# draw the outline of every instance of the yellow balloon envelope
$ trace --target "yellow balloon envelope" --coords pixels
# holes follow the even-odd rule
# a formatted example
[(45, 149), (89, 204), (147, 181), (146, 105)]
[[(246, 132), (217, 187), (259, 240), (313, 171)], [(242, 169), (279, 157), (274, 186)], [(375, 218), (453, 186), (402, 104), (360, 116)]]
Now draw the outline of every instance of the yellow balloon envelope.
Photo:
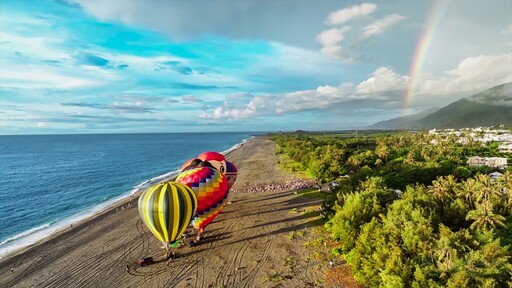
[(169, 243), (175, 241), (179, 236), (183, 234), (196, 212), (197, 206), (197, 197), (194, 191), (186, 185), (173, 182), (165, 182), (147, 188), (139, 198), (138, 206), (139, 214), (143, 221), (152, 233), (161, 241)]

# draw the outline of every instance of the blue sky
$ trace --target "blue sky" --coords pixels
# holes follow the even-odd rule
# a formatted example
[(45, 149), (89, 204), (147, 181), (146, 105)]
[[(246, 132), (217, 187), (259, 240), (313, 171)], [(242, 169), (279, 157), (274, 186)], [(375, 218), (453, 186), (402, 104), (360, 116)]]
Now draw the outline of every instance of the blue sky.
[[(361, 128), (379, 121), (445, 105), (493, 86), (512, 81), (512, 2), (464, 0), (440, 1), (309, 1), (303, 0), (253, 1), (65, 0), (13, 1), (0, 1), (0, 134), (106, 133), (157, 132), (332, 130)], [(410, 102), (403, 99), (408, 90), (412, 91)], [(423, 48), (422, 57), (416, 57), (418, 48)]]

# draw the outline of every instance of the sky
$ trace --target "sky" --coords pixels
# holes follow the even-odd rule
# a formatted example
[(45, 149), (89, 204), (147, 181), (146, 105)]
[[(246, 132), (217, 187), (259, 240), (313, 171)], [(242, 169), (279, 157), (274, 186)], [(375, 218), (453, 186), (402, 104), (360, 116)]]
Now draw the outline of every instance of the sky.
[(0, 134), (47, 134), (257, 131), (330, 130), (361, 129), (376, 122), (419, 112), (432, 107), (440, 107), (500, 84), (512, 82), (512, 0), (435, 0), (431, 1), (389, 0), (384, 1), (284, 0), (269, 1), (247, 0), (190, 1), (136, 0), (1, 0), (0, 5)]

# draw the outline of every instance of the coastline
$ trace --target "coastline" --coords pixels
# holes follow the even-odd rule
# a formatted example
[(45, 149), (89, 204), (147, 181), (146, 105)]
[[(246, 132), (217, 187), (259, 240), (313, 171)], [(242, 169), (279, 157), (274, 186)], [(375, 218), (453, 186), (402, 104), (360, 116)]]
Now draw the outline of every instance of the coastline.
[[(26, 233), (31, 231), (44, 233), (48, 231), (47, 235), (39, 238), (26, 244), (21, 244), (17, 245), (13, 244), (14, 248), (6, 247), (7, 253), (0, 255), (0, 269), (4, 261), (9, 262), (8, 260), (37, 246), (56, 237), (67, 234), (79, 229), (90, 221), (94, 221), (98, 219), (102, 219), (108, 215), (121, 211), (128, 208), (133, 205), (137, 205), (138, 198), (144, 190), (154, 184), (166, 181), (174, 181), (178, 175), (179, 170), (174, 170), (149, 179), (135, 186), (131, 190), (113, 198), (104, 203), (100, 203), (86, 210), (73, 215), (70, 220), (62, 220), (52, 223), (56, 227), (51, 227), (49, 223), (40, 226), (48, 225), (47, 229), (40, 229), (34, 228), (13, 236), (24, 235), (19, 239), (23, 239), (24, 236), (30, 237), (32, 233)], [(231, 153), (255, 137), (265, 137), (260, 135), (256, 135), (245, 139), (222, 152), (228, 158)]]
[[(299, 196), (285, 185), (285, 190), (261, 191), (254, 193), (235, 193), (243, 187), (265, 187), (266, 183), (284, 184), (297, 179), (293, 174), (279, 169), (275, 143), (263, 136), (253, 138), (228, 154), (226, 158), (237, 166), (238, 176), (229, 196), (229, 202), (215, 220), (208, 226), (200, 243), (191, 247), (187, 245), (178, 249), (177, 256), (170, 265), (166, 265), (165, 253), (160, 242), (148, 230), (140, 219), (136, 204), (118, 203), (126, 208), (113, 207), (94, 217), (79, 223), (9, 257), (0, 261), (0, 287), (269, 287), (275, 283), (268, 278), (274, 275), (287, 276), (280, 280), (283, 287), (310, 287), (322, 277), (318, 268), (322, 260), (312, 257), (303, 244), (315, 239), (314, 227), (324, 225), (318, 211), (322, 200)], [(147, 256), (154, 257), (154, 264), (142, 267), (137, 264), (137, 260)], [(295, 262), (292, 266), (283, 264), (291, 259)], [(291, 236), (301, 235), (292, 241)]]

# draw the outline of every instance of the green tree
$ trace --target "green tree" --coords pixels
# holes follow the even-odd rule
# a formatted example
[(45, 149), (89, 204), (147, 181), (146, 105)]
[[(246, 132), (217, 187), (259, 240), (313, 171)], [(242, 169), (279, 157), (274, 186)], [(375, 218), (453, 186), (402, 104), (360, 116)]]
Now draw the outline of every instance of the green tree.
[(467, 220), (474, 220), (470, 227), (475, 230), (484, 230), (495, 229), (499, 227), (505, 227), (507, 226), (503, 223), (506, 219), (502, 215), (493, 213), (492, 208), (492, 204), (488, 202), (482, 203), (476, 203), (476, 209), (469, 211), (466, 217)]
[(475, 192), (477, 189), (477, 185), (475, 180), (470, 178), (465, 181), (457, 188), (456, 192), (457, 196), (462, 198), (466, 200), (466, 201), (472, 209), (473, 207), (473, 203), (472, 199), (474, 196)]
[(479, 188), (477, 191), (476, 196), (476, 200), (480, 203), (484, 202), (489, 203), (490, 203), (491, 197), (494, 193), (493, 194), (493, 189), (491, 179), (488, 175), (484, 174), (480, 174), (476, 175), (476, 181)]

